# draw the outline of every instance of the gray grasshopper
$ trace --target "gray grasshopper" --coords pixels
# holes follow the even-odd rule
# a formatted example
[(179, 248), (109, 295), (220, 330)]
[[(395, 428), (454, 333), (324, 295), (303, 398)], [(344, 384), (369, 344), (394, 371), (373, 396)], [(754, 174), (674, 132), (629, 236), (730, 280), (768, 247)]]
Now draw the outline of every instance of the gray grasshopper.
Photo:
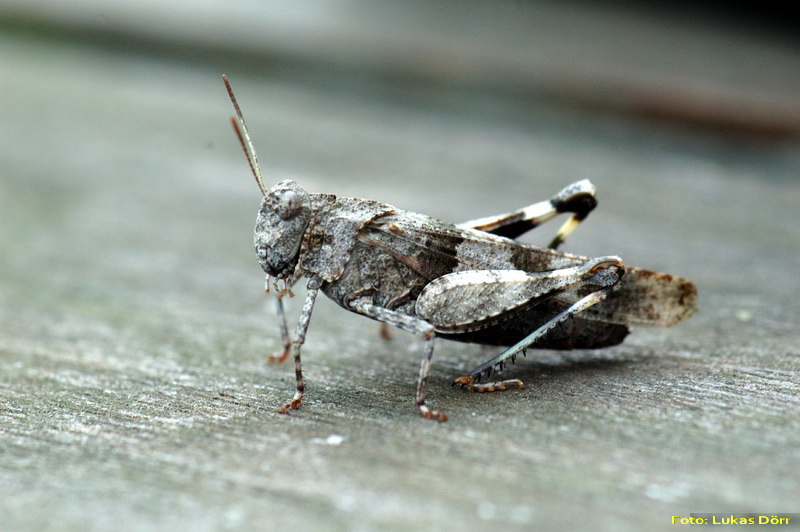
[[(266, 274), (266, 291), (277, 295), (277, 310), (284, 351), (270, 359), (280, 361), (293, 357), (297, 384), (294, 397), (279, 410), (285, 414), (301, 405), (305, 389), (300, 353), (319, 290), (345, 309), (417, 335), (423, 340), (423, 352), (416, 392), (416, 404), (422, 417), (445, 422), (446, 415), (426, 405), (426, 385), (436, 338), (508, 347), (504, 351), (452, 382), (470, 391), (494, 391), (524, 385), (519, 379), (480, 382), (503, 369), (507, 362), (530, 348), (565, 349), (599, 348), (617, 345), (628, 335), (630, 325), (671, 326), (695, 312), (696, 288), (690, 281), (666, 274), (625, 266), (618, 256), (591, 258), (555, 251), (596, 205), (595, 188), (587, 179), (569, 185), (551, 199), (506, 214), (453, 224), (368, 199), (340, 198), (330, 194), (308, 193), (293, 181), (283, 181), (268, 189), (265, 185), (246, 125), (227, 78), (223, 77), (239, 120), (231, 119), (263, 197), (257, 217), (254, 240), (257, 257)], [(518, 242), (514, 238), (562, 213), (571, 214), (547, 249)], [(295, 283), (306, 278), (306, 297), (294, 334), (289, 336), (282, 299)]]

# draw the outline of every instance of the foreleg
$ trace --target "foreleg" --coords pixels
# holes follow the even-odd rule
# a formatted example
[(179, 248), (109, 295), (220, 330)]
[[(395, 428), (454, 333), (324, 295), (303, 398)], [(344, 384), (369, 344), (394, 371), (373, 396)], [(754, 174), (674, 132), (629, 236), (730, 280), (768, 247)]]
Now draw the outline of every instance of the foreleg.
[(314, 305), (320, 286), (318, 281), (314, 278), (308, 281), (306, 299), (301, 312), (293, 337), (290, 342), (289, 350), (294, 360), (295, 365), (296, 383), (296, 390), (292, 400), (284, 405), (279, 412), (286, 414), (291, 409), (296, 409), (300, 406), (304, 394), (305, 386), (301, 363), (301, 347), (304, 342)]
[(283, 349), (281, 352), (268, 355), (267, 360), (270, 363), (276, 362), (281, 363), (287, 359), (290, 353), (291, 345), (282, 297), (279, 295), (275, 297), (276, 305), (276, 314), (282, 341)]
[(291, 288), (299, 277), (295, 274), (289, 280), (279, 281), (267, 275), (265, 282), (265, 292), (267, 295), (274, 294), (276, 302), (276, 314), (280, 331), (283, 349), (281, 352), (268, 355), (267, 360), (270, 363), (276, 362), (281, 363), (287, 359), (291, 350), (291, 344), (283, 302), (283, 297), (288, 294), (291, 298), (295, 296), (291, 290)]

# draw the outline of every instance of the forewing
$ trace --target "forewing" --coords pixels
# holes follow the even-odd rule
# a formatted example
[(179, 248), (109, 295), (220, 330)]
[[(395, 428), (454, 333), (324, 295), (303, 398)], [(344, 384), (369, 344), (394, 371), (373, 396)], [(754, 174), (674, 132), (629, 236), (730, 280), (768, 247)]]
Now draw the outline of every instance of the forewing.
[(584, 263), (587, 259), (536, 247), (524, 245), (510, 239), (471, 229), (458, 227), (452, 224), (412, 212), (399, 212), (376, 218), (364, 228), (358, 238), (366, 243), (379, 247), (399, 260), (427, 279), (432, 280), (452, 272), (489, 269), (520, 270), (534, 273), (576, 266)]
[[(462, 228), (417, 213), (398, 211), (372, 220), (358, 235), (360, 241), (379, 247), (430, 281), (450, 273), (469, 270), (519, 270), (534, 273), (578, 266), (587, 262), (590, 258), (537, 247), (473, 229)], [(577, 318), (608, 323), (654, 326), (671, 326), (695, 313), (697, 291), (693, 283), (677, 276), (626, 266), (619, 288), (606, 300), (581, 313)], [(589, 286), (569, 290), (557, 296), (555, 302), (564, 309), (596, 288)]]

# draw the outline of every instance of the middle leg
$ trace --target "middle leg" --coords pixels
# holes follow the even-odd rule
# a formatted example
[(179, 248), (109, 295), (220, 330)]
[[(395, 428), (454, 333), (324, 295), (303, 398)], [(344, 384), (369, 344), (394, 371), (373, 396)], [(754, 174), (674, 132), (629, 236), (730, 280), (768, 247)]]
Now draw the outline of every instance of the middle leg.
[(433, 354), (435, 335), (434, 327), (424, 320), (374, 305), (367, 297), (352, 301), (351, 306), (356, 312), (377, 320), (384, 324), (392, 325), (423, 338), (424, 342), (423, 357), (421, 362), (416, 394), (416, 404), (421, 415), (426, 418), (442, 422), (447, 421), (447, 416), (442, 412), (430, 409), (426, 403), (426, 387)]

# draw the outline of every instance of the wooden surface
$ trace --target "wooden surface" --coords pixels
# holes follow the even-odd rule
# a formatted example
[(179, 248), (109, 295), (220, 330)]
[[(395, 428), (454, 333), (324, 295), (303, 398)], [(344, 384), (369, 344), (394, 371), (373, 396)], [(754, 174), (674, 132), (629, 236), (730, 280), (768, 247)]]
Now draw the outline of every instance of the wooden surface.
[[(702, 512), (800, 512), (800, 303), (800, 145), (797, 140), (799, 49), (779, 35), (660, 14), (531, 3), (409, 3), (402, 9), (361, 2), (326, 2), (283, 10), (271, 4), (233, 9), (217, 3), (116, 5), (97, 1), (62, 6), (54, 2), (4, 2), (0, 7), (0, 131), (0, 530), (640, 530), (672, 530), (671, 516)], [(303, 357), (309, 392), (301, 411), (284, 417), (275, 408), (292, 396), (293, 368), (264, 362), (281, 342), (252, 247), (252, 227), (260, 198), (228, 123), (231, 108), (219, 77), (224, 70), (233, 82), (270, 182), (294, 178), (310, 191), (371, 198), (454, 221), (494, 214), (548, 197), (569, 182), (588, 177), (598, 186), (600, 206), (563, 249), (587, 255), (619, 255), (629, 264), (679, 274), (697, 282), (700, 313), (672, 329), (636, 330), (621, 347), (599, 351), (531, 353), (504, 374), (527, 382), (526, 389), (479, 396), (451, 388), (450, 379), (497, 353), (492, 349), (441, 341), (434, 358), (428, 398), (451, 418), (441, 425), (419, 418), (412, 402), (422, 343), (404, 332), (382, 342), (375, 326), (319, 298)], [(545, 244), (556, 226), (534, 231), (527, 241)], [(652, 113), (645, 101), (668, 102), (669, 113)]]

